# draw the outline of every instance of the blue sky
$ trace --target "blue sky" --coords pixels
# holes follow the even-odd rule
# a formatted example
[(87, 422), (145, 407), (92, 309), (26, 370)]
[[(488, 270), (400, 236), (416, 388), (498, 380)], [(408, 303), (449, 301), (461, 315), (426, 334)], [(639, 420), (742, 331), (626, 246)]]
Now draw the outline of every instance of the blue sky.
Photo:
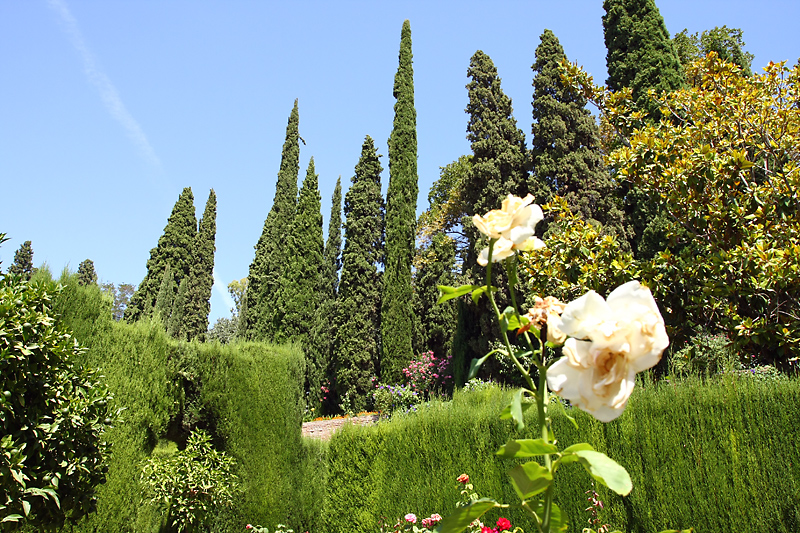
[[(516, 122), (530, 136), (531, 67), (542, 30), (552, 29), (570, 57), (602, 82), (606, 79), (601, 0), (526, 1), (298, 2), (181, 0), (155, 1), (3, 0), (0, 4), (0, 230), (13, 239), (0, 247), (1, 268), (7, 268), (22, 241), (32, 240), (35, 265), (45, 262), (57, 273), (90, 257), (102, 281), (139, 283), (145, 275), (147, 260), (183, 187), (192, 187), (199, 217), (211, 187), (218, 197), (215, 274), (218, 281), (212, 297), (211, 321), (228, 314), (225, 284), (246, 276), (264, 220), (271, 206), (287, 119), (295, 98), (299, 98), (302, 181), (310, 156), (316, 158), (326, 230), (335, 180), (340, 174), (346, 192), (365, 134), (373, 137), (384, 156), (393, 118), (392, 87), (403, 19), (411, 20), (419, 149), (420, 211), (427, 207), (427, 192), (442, 167), (470, 151), (466, 137), (466, 72), (471, 55), (480, 48), (495, 61), (505, 93), (513, 99)], [(754, 72), (771, 61), (797, 62), (800, 52), (796, 23), (800, 18), (800, 1), (784, 0), (726, 0), (656, 0), (671, 35), (687, 27), (691, 33), (724, 25), (743, 29), (747, 50), (755, 54)]]

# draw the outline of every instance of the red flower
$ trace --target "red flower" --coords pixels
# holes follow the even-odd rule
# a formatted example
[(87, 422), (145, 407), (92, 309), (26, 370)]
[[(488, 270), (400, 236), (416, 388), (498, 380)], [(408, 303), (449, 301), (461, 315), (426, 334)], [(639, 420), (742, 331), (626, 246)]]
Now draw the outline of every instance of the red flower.
[(481, 533), (497, 533), (496, 530), (494, 530), (486, 526), (485, 526), (481, 528)]
[(511, 524), (509, 520), (501, 517), (497, 522), (497, 527), (499, 531), (506, 531), (511, 529)]
[(468, 484), (469, 482), (469, 477), (467, 474), (463, 474), (459, 476), (458, 475), (457, 481), (463, 484)]

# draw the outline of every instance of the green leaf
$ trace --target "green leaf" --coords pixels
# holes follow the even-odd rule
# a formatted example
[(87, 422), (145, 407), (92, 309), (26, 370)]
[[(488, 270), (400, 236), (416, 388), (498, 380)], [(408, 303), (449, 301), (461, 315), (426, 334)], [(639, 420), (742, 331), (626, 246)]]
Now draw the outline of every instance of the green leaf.
[(571, 416), (564, 413), (564, 415), (572, 424), (576, 430), (579, 430), (579, 427), (577, 421)]
[(558, 453), (557, 448), (552, 444), (546, 443), (541, 439), (529, 439), (509, 440), (509, 442), (499, 448), (496, 454), (507, 458), (515, 458), (530, 457)]
[[(557, 531), (560, 532), (565, 532), (568, 528), (568, 522), (567, 517), (563, 514), (558, 506), (554, 503), (551, 504), (550, 520), (551, 532)], [(534, 509), (540, 521), (544, 515), (544, 501), (540, 499), (536, 503)]]
[(440, 285), (439, 288), (441, 295), (436, 304), (440, 304), (449, 300), (468, 294), (474, 290), (480, 288), (480, 286), (474, 285), (463, 285), (457, 288)]
[(594, 451), (594, 448), (590, 444), (586, 443), (578, 443), (573, 445), (572, 445), (562, 451), (562, 455), (563, 454), (573, 453), (579, 451)]
[(471, 296), (474, 303), (477, 305), (480, 298), (487, 290), (487, 286), (481, 286), (473, 291)]
[[(505, 420), (511, 419), (512, 417), (511, 409), (511, 405), (507, 405), (503, 410), (500, 415), (500, 419)], [(531, 403), (521, 403), (521, 408), (523, 413), (535, 404)]]
[(489, 510), (500, 505), (496, 501), (488, 498), (481, 498), (464, 507), (459, 508), (442, 520), (435, 529), (435, 533), (459, 533), (468, 527), (470, 523), (479, 518)]
[(480, 368), (485, 361), (492, 355), (501, 350), (493, 350), (481, 358), (474, 358), (471, 363), (468, 375), (467, 380), (473, 379), (477, 374)]
[(23, 516), (16, 514), (12, 514), (5, 517), (0, 522), (0, 523), (5, 522), (17, 522), (23, 519)]
[(618, 494), (623, 496), (629, 494), (632, 489), (632, 481), (627, 471), (623, 467), (603, 453), (591, 450), (578, 450), (573, 452), (578, 458), (580, 462), (593, 478)]
[(509, 471), (513, 487), (521, 500), (525, 500), (546, 490), (553, 480), (551, 472), (546, 468), (533, 461), (521, 465), (517, 465)]
[(22, 500), (21, 503), (26, 517), (30, 515), (31, 506), (29, 502), (25, 500)]
[[(526, 389), (519, 389), (514, 393), (511, 404), (504, 409), (501, 413), (500, 418), (505, 419), (512, 418), (516, 423), (518, 432), (525, 428), (523, 414), (524, 410), (521, 403), (522, 397), (526, 391)], [(529, 406), (531, 404), (525, 404)]]

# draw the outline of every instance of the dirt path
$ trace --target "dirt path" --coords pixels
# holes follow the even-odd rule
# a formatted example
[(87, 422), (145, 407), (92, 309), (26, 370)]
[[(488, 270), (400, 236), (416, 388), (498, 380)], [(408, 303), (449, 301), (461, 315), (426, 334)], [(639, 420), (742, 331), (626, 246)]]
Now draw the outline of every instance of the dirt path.
[(368, 425), (377, 423), (379, 416), (375, 414), (352, 417), (307, 422), (302, 424), (302, 435), (305, 437), (322, 439), (323, 440), (329, 440), (332, 434), (346, 423), (350, 423), (362, 425)]

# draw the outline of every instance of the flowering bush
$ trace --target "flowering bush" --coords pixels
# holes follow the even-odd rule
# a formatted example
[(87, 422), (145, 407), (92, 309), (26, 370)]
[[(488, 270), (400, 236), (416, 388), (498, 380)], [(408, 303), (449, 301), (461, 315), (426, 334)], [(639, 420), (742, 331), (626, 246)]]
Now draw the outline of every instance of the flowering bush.
[(386, 417), (390, 416), (395, 412), (401, 412), (405, 413), (416, 410), (415, 406), (424, 400), (421, 395), (409, 386), (401, 385), (390, 385), (378, 384), (372, 393), (372, 397), (374, 409), (381, 413), (381, 415)]
[(438, 388), (443, 388), (452, 382), (452, 376), (450, 370), (452, 356), (442, 359), (437, 359), (432, 351), (428, 351), (418, 356), (417, 360), (411, 360), (408, 366), (402, 370), (403, 374), (408, 379), (408, 384), (412, 390), (428, 398), (431, 391)]

